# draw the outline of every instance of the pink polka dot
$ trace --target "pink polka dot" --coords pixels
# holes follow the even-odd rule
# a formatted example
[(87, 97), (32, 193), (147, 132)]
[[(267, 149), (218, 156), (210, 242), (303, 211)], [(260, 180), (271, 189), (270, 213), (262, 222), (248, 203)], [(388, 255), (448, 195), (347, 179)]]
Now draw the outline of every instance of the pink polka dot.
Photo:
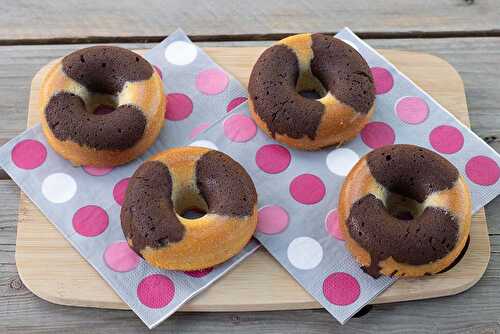
[(309, 205), (318, 203), (322, 200), (325, 194), (326, 190), (324, 185), (321, 179), (315, 175), (309, 174), (303, 174), (294, 178), (290, 184), (290, 192), (293, 198), (300, 203)]
[(158, 67), (154, 65), (153, 66), (155, 70), (158, 74), (163, 81), (163, 76), (162, 72), (159, 67)]
[(370, 122), (365, 126), (361, 132), (361, 137), (363, 142), (368, 146), (373, 149), (392, 144), (395, 142), (395, 134), (393, 129), (387, 124), (383, 122)]
[(98, 206), (94, 205), (90, 205), (79, 208), (73, 216), (72, 220), (72, 224), (75, 231), (79, 234), (86, 237), (94, 237), (103, 233), (106, 229), (109, 223), (108, 215), (105, 210)]
[(199, 125), (192, 129), (192, 130), (189, 136), (189, 139), (193, 139), (195, 138), (201, 133), (209, 127), (210, 127), (210, 123), (200, 123)]
[(236, 97), (228, 103), (226, 110), (228, 112), (230, 112), (238, 106), (248, 100), (247, 99), (246, 97)]
[(395, 110), (398, 117), (404, 122), (410, 124), (420, 124), (426, 120), (429, 112), (428, 104), (421, 98), (413, 96), (409, 96), (401, 99), (396, 103)]
[(237, 142), (245, 142), (251, 140), (256, 134), (256, 125), (252, 119), (244, 115), (239, 114), (235, 114), (224, 121), (224, 133), (226, 137), (232, 141)]
[(108, 267), (112, 270), (118, 272), (127, 272), (135, 269), (138, 265), (140, 261), (140, 257), (130, 248), (126, 241), (120, 241), (112, 244), (107, 247), (104, 253), (104, 260)]
[(483, 186), (487, 186), (495, 184), (498, 180), (500, 176), (500, 169), (497, 163), (492, 159), (486, 156), (475, 156), (469, 160), (466, 164), (465, 169), (467, 177), (473, 182)]
[(225, 72), (217, 68), (213, 68), (199, 72), (196, 79), (196, 86), (198, 90), (204, 94), (209, 95), (215, 95), (220, 93), (224, 91), (229, 83), (229, 79)]
[(277, 205), (270, 205), (261, 208), (258, 212), (258, 218), (257, 231), (266, 234), (276, 234), (281, 232), (287, 228), (289, 221), (289, 217), (287, 212), (281, 207)]
[(287, 169), (291, 161), (291, 155), (288, 149), (280, 145), (276, 144), (263, 145), (257, 152), (256, 155), (256, 163), (259, 168), (263, 171), (270, 174), (276, 174), (282, 172)]
[(335, 238), (339, 240), (345, 240), (341, 230), (340, 228), (338, 214), (337, 209), (334, 209), (327, 214), (325, 221), (325, 226), (328, 233)]
[(205, 276), (212, 272), (213, 268), (211, 266), (210, 268), (202, 269), (201, 270), (185, 271), (184, 273), (189, 276), (196, 278), (200, 278)]
[(116, 184), (113, 189), (113, 196), (115, 200), (120, 206), (123, 204), (125, 197), (126, 192), (130, 178), (125, 178), (116, 183)]
[(349, 274), (342, 272), (336, 272), (331, 274), (324, 280), (323, 285), (323, 293), (326, 299), (331, 303), (336, 305), (343, 306), (351, 304), (355, 302), (358, 298), (360, 294), (360, 286), (358, 282), (354, 277)]
[(175, 293), (175, 288), (174, 284), (171, 279), (164, 275), (158, 274), (153, 274), (143, 279), (139, 284), (137, 288), (137, 295), (141, 303), (147, 307), (152, 308), (162, 308), (166, 306), (171, 302), (174, 297)]
[(394, 84), (394, 80), (392, 75), (391, 74), (387, 69), (379, 67), (372, 67), (371, 70), (374, 79), (375, 87), (375, 93), (378, 94), (384, 94), (390, 91), (392, 88)]
[(193, 110), (193, 104), (191, 100), (187, 95), (180, 93), (172, 93), (167, 95), (167, 102), (166, 107), (165, 118), (171, 121), (178, 121), (183, 120), (190, 116)]
[(429, 136), (429, 140), (433, 148), (437, 151), (441, 153), (450, 154), (460, 151), (463, 146), (464, 142), (464, 138), (461, 132), (455, 127), (446, 125), (442, 125), (437, 127), (432, 130)]
[(11, 158), (13, 162), (18, 168), (30, 170), (38, 167), (43, 164), (46, 159), (47, 151), (44, 145), (40, 142), (36, 140), (26, 139), (28, 140), (23, 140), (17, 143), (12, 150), (11, 154)]
[(86, 173), (93, 176), (101, 176), (105, 175), (109, 173), (113, 170), (113, 167), (98, 167), (88, 166), (84, 166), (83, 168)]

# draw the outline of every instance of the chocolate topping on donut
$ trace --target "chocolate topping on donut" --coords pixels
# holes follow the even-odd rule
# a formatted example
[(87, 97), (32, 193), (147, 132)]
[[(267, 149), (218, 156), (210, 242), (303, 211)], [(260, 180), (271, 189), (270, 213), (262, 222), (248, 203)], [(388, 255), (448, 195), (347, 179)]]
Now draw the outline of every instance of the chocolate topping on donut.
[(196, 164), (196, 182), (201, 195), (208, 205), (208, 213), (231, 216), (248, 216), (252, 214), (257, 201), (257, 194), (253, 182), (242, 166), (225, 154), (217, 151), (209, 151), (199, 158)]
[(353, 204), (347, 222), (350, 236), (362, 247), (369, 252), (371, 259), (370, 266), (363, 269), (373, 277), (379, 277), (379, 262), (392, 256), (398, 262), (413, 265), (422, 265), (445, 257), (454, 247), (458, 239), (458, 226), (457, 219), (442, 208), (428, 207), (416, 219), (408, 220), (401, 220), (389, 215), (382, 201), (370, 193)]
[[(252, 71), (249, 82), (249, 91), (255, 111), (267, 126), (273, 137), (278, 133), (296, 139), (306, 136), (314, 140), (325, 109), (324, 105), (317, 100), (304, 97), (296, 89), (300, 74), (299, 62), (294, 50), (285, 45), (275, 45), (264, 51), (257, 61)], [(311, 47), (313, 55), (310, 65), (311, 72), (332, 95), (341, 102), (352, 107), (355, 112), (362, 114), (367, 114), (373, 106), (375, 98), (375, 91), (372, 74), (368, 65), (358, 52), (347, 44), (336, 38), (320, 34), (313, 34)]]
[(122, 206), (121, 215), (122, 228), (127, 239), (131, 240), (133, 249), (138, 253), (142, 250), (147, 247), (157, 248), (182, 240), (185, 230), (184, 226), (178, 220), (174, 210), (172, 199), (172, 179), (168, 167), (159, 161), (146, 161), (139, 167), (130, 179), (125, 200)]
[(255, 111), (266, 124), (273, 137), (278, 133), (297, 139), (307, 135), (310, 139), (314, 139), (325, 107), (318, 101), (305, 98), (298, 94), (295, 89), (299, 74), (299, 67), (297, 58), (293, 50), (284, 45), (276, 45), (265, 50), (256, 63), (252, 71), (248, 87), (254, 106)]
[(320, 81), (325, 88), (340, 101), (352, 107), (356, 112), (366, 114), (372, 108), (375, 98), (375, 91), (372, 74), (370, 69), (366, 62), (359, 53), (346, 43), (336, 38), (321, 34), (312, 34), (312, 48), (314, 56), (311, 62), (311, 71)]
[(63, 70), (65, 74), (85, 87), (92, 92), (115, 95), (121, 91), (126, 81), (139, 81), (149, 79), (153, 73), (153, 68), (146, 60), (139, 55), (129, 50), (117, 47), (109, 46), (95, 46), (75, 51), (62, 59)]
[(81, 145), (100, 150), (123, 150), (131, 147), (142, 138), (146, 125), (146, 119), (142, 112), (136, 107), (132, 105), (124, 105), (120, 106), (113, 112), (108, 114), (100, 115), (93, 114), (87, 111), (83, 100), (74, 94), (65, 92), (61, 92), (53, 96), (50, 100), (45, 109), (45, 114), (48, 125), (56, 138), (62, 141), (67, 140), (71, 140)]
[(458, 170), (444, 158), (438, 154), (426, 149), (412, 145), (399, 144), (395, 145), (386, 146), (370, 152), (367, 156), (367, 163), (371, 173), (377, 182), (392, 192), (411, 198), (422, 203), (429, 194), (433, 192), (452, 188), (459, 176)]

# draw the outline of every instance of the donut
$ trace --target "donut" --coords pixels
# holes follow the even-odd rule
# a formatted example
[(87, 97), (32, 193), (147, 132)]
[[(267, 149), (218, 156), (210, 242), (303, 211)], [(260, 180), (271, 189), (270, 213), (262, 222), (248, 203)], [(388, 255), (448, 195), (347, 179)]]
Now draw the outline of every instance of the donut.
[(258, 126), (267, 134), (278, 141), (292, 147), (307, 150), (317, 150), (334, 145), (338, 145), (354, 138), (361, 130), (371, 117), (375, 109), (375, 91), (373, 78), (369, 66), (359, 53), (348, 44), (337, 38), (320, 34), (300, 34), (285, 38), (264, 51), (253, 67), (249, 81), (249, 109)]
[[(127, 163), (144, 153), (153, 143), (159, 134), (163, 124), (163, 118), (166, 101), (163, 92), (162, 80), (150, 64), (138, 54), (126, 49), (110, 46), (95, 46), (76, 51), (55, 62), (48, 71), (41, 85), (39, 108), (42, 129), (51, 147), (60, 155), (76, 166), (87, 165), (98, 167), (109, 167)], [(106, 105), (113, 112), (103, 113), (96, 107)]]
[(345, 179), (340, 193), (338, 209), (340, 227), (344, 237), (346, 247), (367, 273), (375, 278), (381, 275), (415, 277), (438, 273), (449, 265), (459, 256), (467, 241), (469, 235), (471, 219), (471, 200), (467, 185), (457, 169), (446, 159), (430, 150), (418, 146), (398, 144), (375, 149), (359, 160)]
[[(211, 267), (223, 262), (240, 252), (250, 239), (255, 231), (257, 222), (257, 194), (252, 180), (242, 166), (225, 154), (217, 151), (199, 147), (180, 147), (170, 149), (154, 156), (139, 167), (130, 179), (121, 211), (121, 226), (130, 247), (150, 264), (159, 268), (171, 270), (199, 270)], [(183, 214), (190, 209), (205, 213), (202, 217), (194, 219), (185, 218)]]

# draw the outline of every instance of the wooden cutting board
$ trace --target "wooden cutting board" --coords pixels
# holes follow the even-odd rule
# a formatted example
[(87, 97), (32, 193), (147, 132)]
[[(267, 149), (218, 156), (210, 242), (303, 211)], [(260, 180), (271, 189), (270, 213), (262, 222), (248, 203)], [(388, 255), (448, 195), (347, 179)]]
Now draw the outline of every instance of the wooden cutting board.
[[(30, 290), (41, 298), (60, 304), (91, 307), (124, 309), (128, 308), (101, 277), (73, 248), (25, 195), (21, 193), (16, 251), (16, 262), (21, 279)], [(181, 310), (190, 311), (240, 311), (315, 308), (322, 307), (264, 250), (259, 250), (204, 292), (185, 305)], [(401, 279), (375, 299), (374, 304), (430, 298), (455, 294), (472, 287), (483, 275), (490, 257), (490, 244), (484, 211), (480, 210), (473, 218), (469, 247), (463, 259), (451, 270), (443, 274), (417, 279)], [(465, 124), (469, 124), (468, 114), (463, 83), (459, 75), (450, 64), (439, 58), (428, 54), (387, 50), (380, 50), (382, 54), (449, 110)], [(204, 49), (213, 59), (246, 85), (254, 62), (263, 49), (259, 47), (222, 47)], [(32, 82), (28, 116), (28, 127), (34, 126), (38, 121), (37, 101), (40, 84), (47, 69), (46, 65), (35, 76)]]

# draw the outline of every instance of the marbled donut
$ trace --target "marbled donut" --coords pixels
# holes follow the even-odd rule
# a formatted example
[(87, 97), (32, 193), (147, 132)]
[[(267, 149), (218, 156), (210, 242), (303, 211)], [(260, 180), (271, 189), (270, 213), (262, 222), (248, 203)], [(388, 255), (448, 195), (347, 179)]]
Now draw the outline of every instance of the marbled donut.
[[(246, 245), (254, 233), (257, 222), (257, 194), (251, 178), (240, 165), (224, 153), (205, 148), (193, 147), (181, 147), (171, 149), (158, 154), (142, 164), (130, 179), (124, 203), (121, 210), (121, 222), (123, 231), (131, 248), (152, 265), (160, 268), (172, 270), (197, 270), (207, 268), (223, 262), (235, 255)], [(194, 219), (185, 218), (183, 214), (189, 209), (204, 212), (204, 216)]]
[[(55, 62), (48, 71), (42, 83), (40, 94), (40, 114), (42, 129), (49, 143), (54, 150), (75, 165), (90, 165), (98, 167), (107, 167), (123, 164), (134, 159), (146, 151), (156, 139), (162, 127), (165, 103), (161, 78), (147, 61), (139, 55), (129, 50), (110, 46), (97, 46), (82, 49), (74, 52)], [(95, 111), (100, 104), (111, 107), (112, 112), (103, 114)]]
[(338, 209), (340, 226), (345, 238), (347, 248), (370, 276), (377, 277), (381, 275), (413, 277), (438, 273), (452, 263), (459, 255), (466, 243), (469, 234), (471, 218), (471, 199), (466, 183), (455, 167), (443, 157), (429, 150), (417, 146), (400, 144), (387, 146), (374, 150), (362, 158), (352, 169), (345, 180), (341, 190)]
[(375, 109), (375, 92), (372, 74), (367, 63), (354, 48), (337, 38), (320, 34), (301, 34), (286, 38), (264, 51), (254, 66), (249, 81), (249, 107), (253, 117), (261, 129), (278, 141), (299, 149), (316, 150), (333, 145), (338, 145), (355, 137), (369, 120)]

